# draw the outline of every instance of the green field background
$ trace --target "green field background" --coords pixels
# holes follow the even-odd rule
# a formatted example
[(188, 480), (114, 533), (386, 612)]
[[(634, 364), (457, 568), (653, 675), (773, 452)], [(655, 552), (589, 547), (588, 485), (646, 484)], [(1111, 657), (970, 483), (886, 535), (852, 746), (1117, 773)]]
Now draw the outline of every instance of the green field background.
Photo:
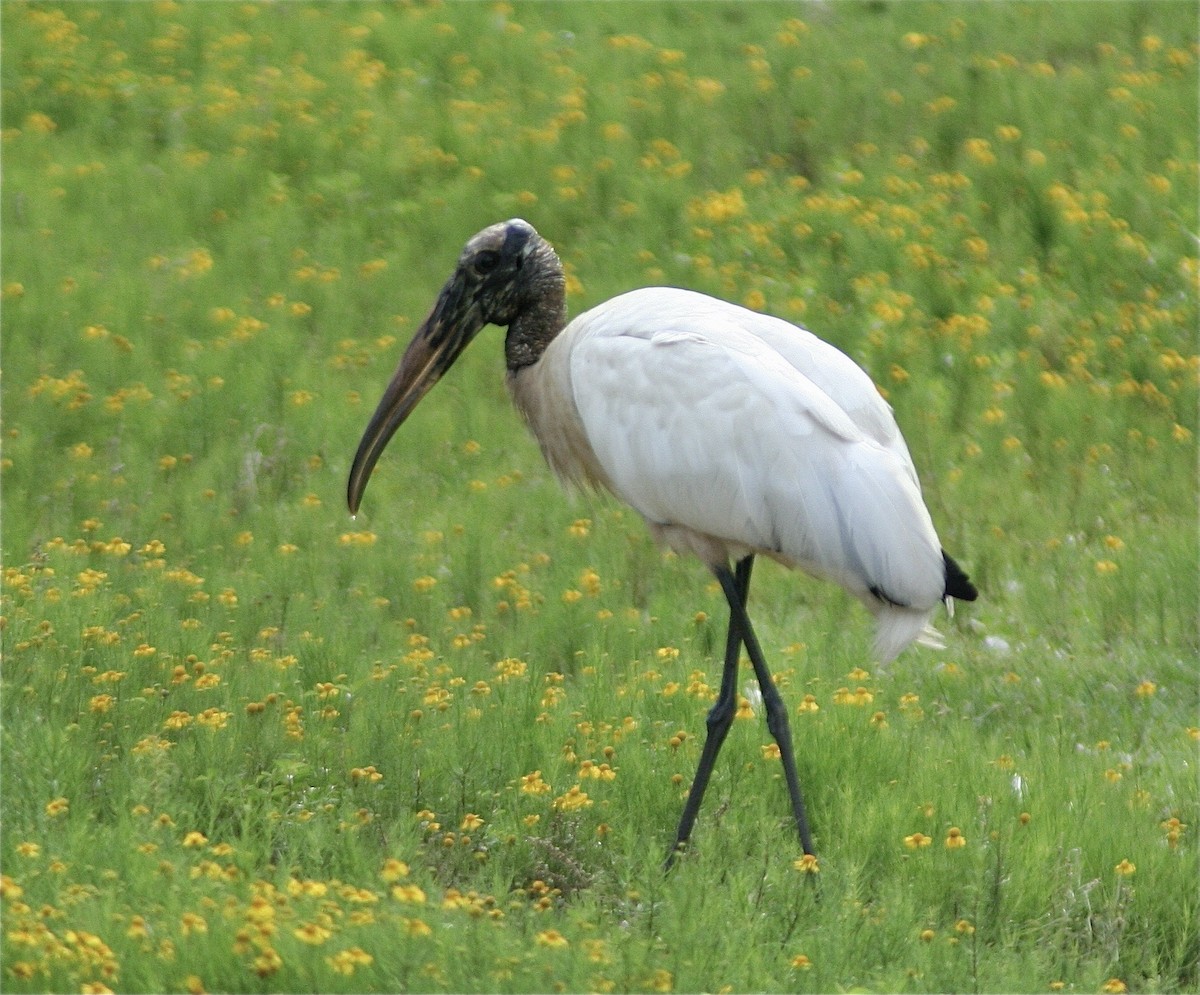
[[(1195, 991), (1200, 983), (1197, 618), (1197, 7), (1191, 3), (3, 3), (2, 49), (3, 607), (0, 986), (9, 991)], [(938, 620), (946, 650), (910, 649), (884, 672), (870, 662), (870, 619), (839, 589), (763, 564), (750, 606), (790, 715), (820, 863), (807, 873), (748, 668), (739, 712), (685, 859), (662, 873), (718, 681), (726, 611), (705, 568), (655, 549), (636, 514), (601, 496), (563, 497), (504, 395), (501, 334), (488, 329), (392, 441), (355, 521), (343, 504), (349, 461), (380, 391), (471, 233), (515, 215), (533, 222), (564, 259), (572, 314), (639, 285), (684, 285), (804, 324), (863, 364), (897, 411), (943, 543), (979, 584), (980, 600)]]

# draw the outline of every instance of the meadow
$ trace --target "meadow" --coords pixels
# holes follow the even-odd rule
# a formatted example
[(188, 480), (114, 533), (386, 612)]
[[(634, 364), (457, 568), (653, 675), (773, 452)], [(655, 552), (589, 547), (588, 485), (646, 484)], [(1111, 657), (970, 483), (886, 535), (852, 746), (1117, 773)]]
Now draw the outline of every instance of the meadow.
[[(1195, 5), (1184, 3), (4, 3), (1, 7), (3, 442), (0, 983), (7, 992), (206, 991), (1195, 991), (1200, 984), (1197, 445), (1197, 42)], [(910, 649), (883, 672), (869, 660), (870, 619), (840, 590), (763, 563), (750, 609), (787, 704), (820, 862), (801, 863), (777, 759), (746, 669), (745, 696), (685, 858), (662, 873), (719, 678), (726, 608), (705, 569), (657, 550), (634, 513), (601, 496), (563, 497), (505, 396), (500, 332), (488, 329), (391, 442), (355, 521), (343, 503), (349, 461), (381, 389), (471, 233), (513, 215), (532, 221), (565, 260), (572, 314), (636, 285), (685, 285), (802, 323), (861, 362), (897, 411), (943, 542), (979, 585), (981, 600), (939, 620), (947, 650)]]

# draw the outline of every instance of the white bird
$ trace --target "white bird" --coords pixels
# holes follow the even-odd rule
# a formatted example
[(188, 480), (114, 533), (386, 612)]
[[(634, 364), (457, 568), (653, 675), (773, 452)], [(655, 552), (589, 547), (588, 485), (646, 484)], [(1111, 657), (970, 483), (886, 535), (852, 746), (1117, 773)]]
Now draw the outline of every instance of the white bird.
[(348, 480), (348, 505), (356, 513), (372, 469), (394, 432), (485, 324), (506, 326), (507, 385), (552, 470), (566, 485), (606, 489), (641, 514), (655, 538), (681, 554), (694, 554), (713, 571), (731, 608), (721, 689), (708, 717), (705, 745), (667, 863), (688, 840), (715, 761), (736, 712), (736, 680), (741, 644), (747, 651), (762, 692), (769, 728), (779, 746), (793, 813), (805, 854), (814, 852), (797, 775), (786, 709), (771, 677), (745, 609), (752, 566), (757, 553), (837, 583), (860, 600), (876, 619), (875, 655), (885, 663), (916, 639), (937, 640), (928, 623), (939, 602), (976, 599), (976, 588), (942, 548), (922, 496), (914, 465), (891, 410), (867, 374), (845, 354), (801, 327), (699, 293), (660, 287), (631, 290), (567, 322), (563, 268), (553, 248), (526, 221), (515, 219), (485, 228), (467, 242), (454, 272), (410, 343), (362, 437)]

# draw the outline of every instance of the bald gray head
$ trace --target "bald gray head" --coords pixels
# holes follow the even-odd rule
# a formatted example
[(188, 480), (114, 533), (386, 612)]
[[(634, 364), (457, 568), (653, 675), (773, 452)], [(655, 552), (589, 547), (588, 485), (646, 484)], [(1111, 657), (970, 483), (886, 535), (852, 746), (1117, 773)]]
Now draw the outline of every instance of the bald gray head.
[[(554, 250), (527, 221), (517, 218), (487, 227), (468, 240), (460, 256), (456, 271), (442, 292), (460, 295), (464, 303), (474, 301), (480, 321), (508, 327), (510, 344), (514, 338), (513, 325), (527, 325), (529, 319), (548, 311), (561, 318), (565, 297), (562, 266)], [(543, 328), (535, 338), (544, 340), (534, 356), (524, 349), (520, 366), (535, 361), (548, 342)], [(531, 333), (518, 328), (515, 334), (518, 340)], [(563, 327), (560, 322), (550, 333), (551, 338)]]
[(348, 504), (356, 511), (371, 470), (391, 437), (420, 400), (454, 362), (486, 323), (509, 327), (504, 348), (510, 372), (535, 363), (565, 324), (565, 283), (561, 263), (552, 247), (523, 219), (514, 219), (484, 228), (466, 243), (453, 274), (443, 287), (429, 315), (415, 333), (364, 434), (352, 468), (348, 488)]

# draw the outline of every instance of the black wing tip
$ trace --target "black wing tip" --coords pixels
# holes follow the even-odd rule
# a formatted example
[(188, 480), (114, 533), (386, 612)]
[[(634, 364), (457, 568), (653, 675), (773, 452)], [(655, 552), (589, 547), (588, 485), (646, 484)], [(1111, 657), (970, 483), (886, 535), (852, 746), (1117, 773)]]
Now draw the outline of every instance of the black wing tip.
[(947, 554), (943, 550), (943, 556), (945, 568), (945, 596), (969, 602), (977, 599), (978, 591), (967, 575), (957, 563)]

